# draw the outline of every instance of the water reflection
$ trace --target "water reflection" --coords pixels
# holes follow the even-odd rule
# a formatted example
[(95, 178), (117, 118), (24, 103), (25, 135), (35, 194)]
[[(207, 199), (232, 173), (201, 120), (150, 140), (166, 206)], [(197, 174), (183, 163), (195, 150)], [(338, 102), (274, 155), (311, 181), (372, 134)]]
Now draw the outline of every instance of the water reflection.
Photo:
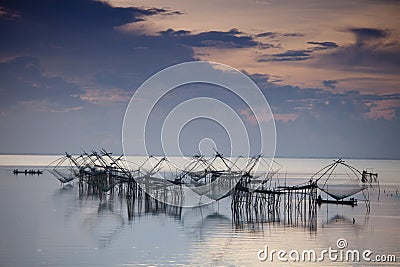
[(343, 228), (351, 230), (355, 232), (359, 232), (364, 231), (368, 223), (369, 214), (365, 215), (364, 219), (357, 219), (337, 214), (329, 218), (329, 220), (323, 220), (321, 224), (321, 228)]
[[(343, 206), (315, 207), (310, 208), (310, 202), (303, 198), (301, 194), (294, 196), (290, 204), (287, 196), (279, 198), (279, 202), (275, 199), (274, 205), (267, 201), (259, 202), (257, 208), (253, 206), (241, 206), (239, 217), (232, 209), (232, 200), (227, 198), (210, 205), (193, 208), (185, 208), (164, 204), (139, 191), (132, 195), (113, 193), (99, 195), (83, 190), (77, 185), (67, 185), (63, 188), (57, 189), (54, 194), (55, 198), (71, 203), (71, 196), (75, 198), (72, 203), (81, 203), (74, 208), (78, 214), (81, 227), (86, 229), (97, 238), (98, 249), (115, 249), (121, 246), (121, 240), (131, 233), (133, 227), (143, 227), (142, 219), (146, 224), (151, 221), (162, 222), (168, 217), (167, 226), (171, 223), (180, 225), (181, 229), (190, 248), (190, 252), (183, 257), (175, 250), (173, 255), (153, 259), (152, 254), (164, 247), (158, 243), (138, 252), (133, 252), (140, 257), (132, 262), (146, 262), (151, 265), (167, 261), (171, 264), (182, 262), (198, 265), (238, 265), (253, 266), (262, 264), (254, 254), (266, 244), (280, 248), (301, 248), (306, 244), (310, 247), (323, 249), (335, 240), (337, 234), (345, 232), (349, 237), (349, 242), (356, 242), (357, 238), (361, 238), (368, 229), (369, 217), (364, 208)], [(146, 232), (146, 236), (160, 240), (165, 238), (165, 233), (155, 237), (151, 232)], [(326, 232), (320, 232), (320, 238), (316, 238), (318, 226), (322, 230), (332, 232), (328, 236)], [(260, 209), (266, 210), (265, 214), (260, 214)], [(288, 216), (289, 207), (293, 209)], [(134, 251), (137, 245), (131, 246)], [(173, 244), (177, 241), (168, 240)], [(288, 240), (281, 240), (287, 236)], [(353, 221), (352, 212), (356, 221)]]
[[(255, 215), (254, 207), (248, 207), (253, 213), (248, 221), (245, 215), (240, 217), (237, 224), (232, 212), (231, 197), (226, 198), (207, 206), (177, 209), (136, 194), (134, 199), (117, 190), (100, 194), (94, 194), (90, 191), (81, 190), (78, 183), (60, 187), (58, 181), (48, 174), (38, 177), (15, 176), (1, 172), (2, 176), (0, 180), (1, 224), (0, 260), (4, 266), (72, 266), (81, 265), (112, 266), (164, 265), (205, 266), (265, 266), (266, 262), (258, 262), (256, 253), (266, 245), (273, 249), (311, 249), (320, 250), (334, 245), (338, 238), (345, 237), (349, 244), (349, 248), (370, 249), (377, 253), (393, 253), (399, 256), (400, 238), (397, 234), (400, 230), (400, 208), (396, 192), (399, 187), (398, 181), (392, 185), (383, 187), (381, 198), (377, 200), (378, 191), (371, 191), (371, 214), (366, 216), (365, 206), (321, 205), (315, 209), (315, 230), (305, 227), (310, 220), (308, 216), (308, 204), (299, 193), (292, 203), (292, 223), (288, 223), (289, 217), (285, 211), (284, 199), (281, 195), (279, 209), (275, 208), (275, 220), (265, 212), (264, 217), (260, 216), (260, 204), (264, 211), (268, 210), (268, 203), (259, 200), (258, 215)], [(342, 266), (343, 263), (324, 262), (324, 265)], [(363, 262), (352, 265), (365, 266), (369, 263)], [(242, 208), (242, 214), (246, 214), (246, 207)], [(275, 262), (267, 265), (283, 265)], [(306, 214), (306, 220), (299, 219)], [(307, 209), (304, 213), (304, 203)]]

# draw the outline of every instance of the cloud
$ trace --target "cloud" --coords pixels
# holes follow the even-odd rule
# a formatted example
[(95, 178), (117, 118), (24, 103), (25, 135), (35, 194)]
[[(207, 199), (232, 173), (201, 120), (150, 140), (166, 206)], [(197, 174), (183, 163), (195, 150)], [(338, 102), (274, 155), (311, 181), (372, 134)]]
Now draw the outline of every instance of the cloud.
[(288, 37), (301, 37), (305, 36), (304, 34), (300, 33), (285, 33), (281, 36)]
[(170, 28), (168, 29), (160, 32), (161, 35), (174, 36), (188, 36), (191, 32), (192, 31), (184, 30), (178, 30), (176, 31)]
[[(341, 44), (330, 40), (305, 39), (303, 33), (267, 32), (252, 35), (237, 29), (218, 30), (189, 31), (181, 27), (165, 30), (157, 29), (155, 35), (149, 36), (134, 32), (125, 32), (120, 30), (121, 25), (146, 23), (151, 24), (154, 17), (175, 16), (183, 13), (163, 8), (116, 8), (101, 2), (85, 0), (72, 0), (6, 1), (0, 0), (0, 20), (3, 39), (0, 43), (0, 101), (1, 105), (0, 116), (2, 133), (0, 152), (18, 152), (55, 153), (69, 149), (79, 151), (80, 146), (93, 147), (106, 143), (112, 151), (120, 151), (120, 132), (124, 110), (131, 94), (145, 79), (165, 67), (194, 59), (193, 48), (218, 49), (264, 52), (273, 52), (261, 56), (259, 61), (278, 61), (297, 62), (311, 66), (331, 69), (342, 68), (352, 73), (360, 71), (399, 73), (399, 44), (390, 30), (362, 28), (347, 29), (354, 37), (354, 43)], [(317, 79), (323, 83), (316, 88), (302, 88), (294, 86), (279, 86), (271, 82), (285, 78), (250, 74), (266, 96), (274, 113), (278, 130), (278, 154), (289, 156), (344, 156), (400, 156), (398, 151), (400, 128), (399, 94), (385, 95), (361, 94), (353, 91), (325, 90), (340, 83), (341, 87), (346, 81), (329, 76)], [(251, 123), (251, 114), (246, 111), (244, 104), (215, 88), (191, 88), (166, 98), (162, 108), (171, 109), (181, 101), (196, 96), (212, 96), (234, 106)], [(303, 41), (303, 46), (286, 48), (278, 39), (294, 39), (296, 45)], [(372, 75), (357, 75), (361, 80), (373, 79)], [(24, 128), (29, 125), (29, 134)], [(271, 39), (271, 44), (263, 43)]]
[[(60, 77), (54, 76), (48, 76), (44, 75), (39, 59), (32, 57), (18, 57), (9, 61), (0, 63), (0, 99), (1, 107), (5, 109), (16, 105), (17, 103), (22, 102), (26, 104), (25, 106), (34, 106), (37, 111), (41, 102), (43, 105), (42, 111), (51, 110), (63, 110), (65, 111), (72, 110), (76, 107), (81, 106), (83, 103), (71, 95), (82, 93), (80, 86), (67, 82)], [(49, 103), (53, 103), (58, 108), (47, 108)]]
[(400, 93), (387, 95), (361, 94), (355, 91), (337, 92), (329, 91), (322, 88), (303, 88), (291, 86), (281, 86), (271, 83), (267, 75), (249, 75), (262, 90), (272, 108), (277, 128), (277, 154), (287, 156), (303, 156), (307, 154), (317, 156), (341, 157), (345, 155), (349, 157), (373, 157), (400, 158), (398, 151), (399, 143), (398, 136), (400, 132)]
[(304, 34), (300, 33), (288, 33), (270, 32), (264, 32), (257, 34), (256, 37), (261, 37), (273, 39), (279, 37), (301, 37), (305, 36)]
[(303, 61), (311, 58), (311, 52), (313, 51), (307, 50), (288, 50), (282, 53), (278, 53), (270, 55), (265, 55), (258, 59), (258, 62), (279, 61)]
[[(338, 68), (344, 70), (360, 72), (398, 73), (400, 68), (400, 42), (392, 37), (391, 32), (388, 30), (369, 28), (352, 28), (347, 30), (354, 35), (356, 41), (352, 44), (339, 46), (336, 42), (328, 41), (308, 41), (307, 44), (314, 46), (303, 49), (289, 50), (284, 52), (272, 54), (265, 54), (259, 57), (258, 62), (284, 62), (305, 61), (314, 58), (313, 66), (317, 66), (325, 68)], [(273, 35), (270, 31), (269, 36), (277, 36)], [(317, 53), (320, 51), (325, 51), (322, 53)]]
[(278, 34), (280, 33), (272, 32), (262, 32), (264, 33), (260, 33), (255, 36), (257, 37), (261, 37), (274, 38), (280, 35)]
[(184, 30), (180, 30), (176, 31), (172, 29), (160, 32), (163, 37), (172, 39), (177, 42), (194, 47), (210, 47), (233, 48), (239, 48), (252, 47), (257, 46), (259, 42), (254, 41), (252, 37), (248, 36), (241, 32), (237, 29), (234, 28), (228, 31), (212, 31), (204, 32), (193, 34), (189, 31)]
[(349, 31), (351, 32), (355, 35), (356, 39), (356, 44), (359, 45), (363, 45), (367, 43), (372, 40), (380, 39), (385, 38), (389, 35), (387, 30), (378, 29), (374, 28), (350, 28)]
[(291, 121), (295, 121), (299, 116), (299, 114), (291, 113), (289, 114), (274, 114), (274, 117), (275, 121), (280, 121), (286, 123), (290, 122)]
[(320, 48), (324, 49), (335, 48), (339, 46), (334, 42), (320, 42), (310, 41), (306, 43), (320, 46)]
[(69, 107), (70, 108), (63, 107), (63, 105), (58, 102), (51, 102), (47, 99), (43, 99), (41, 100), (37, 100), (19, 101), (17, 106), (25, 109), (29, 112), (35, 111), (36, 112), (45, 112), (56, 113), (63, 112), (78, 111), (83, 109), (83, 106)]
[(238, 112), (243, 119), (247, 122), (253, 125), (258, 125), (263, 122), (269, 122), (272, 118), (271, 114), (265, 113), (265, 109), (263, 108), (261, 108), (253, 107), (254, 112), (257, 113), (257, 118), (251, 109), (249, 108), (239, 109)]
[(154, 15), (170, 15), (175, 12), (162, 8), (115, 8), (107, 4), (96, 1), (88, 0), (54, 1), (42, 0), (34, 1), (4, 1), (0, 3), (6, 9), (21, 14), (20, 20), (4, 20), (0, 17), (2, 35), (7, 36), (0, 44), (0, 58), (14, 58), (26, 55), (39, 59), (44, 72), (79, 85), (82, 88), (93, 88), (109, 90), (113, 88), (120, 88), (126, 90), (132, 90), (136, 88), (148, 77), (156, 71), (176, 63), (192, 60), (194, 54), (192, 48), (180, 43), (178, 39), (156, 36), (140, 36), (130, 33), (129, 34), (119, 31), (116, 27), (145, 19)]
[(157, 14), (170, 14), (169, 10), (158, 8), (146, 8), (130, 7), (126, 8), (116, 7), (112, 7), (105, 3), (98, 1), (62, 0), (53, 1), (49, 0), (25, 1), (22, 0), (8, 1), (1, 0), (0, 4), (7, 13), (12, 12), (16, 12), (21, 15), (20, 23), (28, 23), (32, 21), (36, 21), (36, 25), (31, 25), (32, 28), (38, 27), (36, 29), (48, 27), (62, 29), (77, 29), (81, 30), (89, 28), (93, 29), (107, 27), (114, 27), (123, 24), (142, 19), (147, 16), (151, 16)]
[[(107, 140), (115, 140), (111, 150), (121, 151), (120, 134), (124, 111), (131, 95), (145, 79), (163, 68), (178, 63), (193, 60), (193, 49), (180, 43), (176, 39), (159, 36), (143, 36), (121, 32), (116, 27), (128, 23), (142, 20), (155, 15), (176, 15), (173, 11), (165, 9), (141, 8), (114, 8), (106, 4), (91, 0), (51, 1), (4, 1), (0, 0), (0, 4), (8, 14), (19, 14), (18, 18), (12, 19), (7, 16), (0, 16), (1, 30), (2, 36), (8, 36), (0, 44), (0, 113), (2, 136), (0, 143), (0, 151), (19, 153), (60, 153), (68, 147), (78, 152), (80, 146), (95, 147)], [(29, 127), (29, 133), (23, 129)]]
[(354, 72), (381, 74), (387, 75), (390, 74), (398, 74), (400, 70), (400, 43), (392, 34), (389, 30), (366, 28), (356, 28), (347, 30), (354, 35), (355, 40), (356, 41), (350, 44), (341, 46), (336, 49), (320, 55), (315, 62), (316, 66), (326, 68), (337, 69)]
[(78, 54), (87, 47), (94, 48), (103, 47), (111, 42), (115, 42), (117, 32), (116, 27), (130, 23), (140, 21), (152, 16), (162, 14), (162, 15), (175, 14), (172, 11), (160, 8), (146, 8), (132, 7), (126, 8), (112, 7), (105, 3), (99, 1), (85, 0), (61, 0), (53, 1), (49, 0), (27, 1), (20, 0), (10, 1), (0, 0), (0, 4), (8, 14), (18, 14), (18, 19), (9, 19), (8, 16), (0, 16), (0, 19), (2, 36), (8, 36), (0, 44), (0, 56), (6, 56), (5, 53), (16, 55), (20, 55), (21, 51), (25, 54), (30, 54), (37, 52), (43, 54), (46, 52), (52, 55), (58, 52), (62, 52), (66, 50), (72, 50)]
[[(386, 116), (380, 116), (382, 110), (386, 110), (385, 113), (396, 114), (397, 110), (396, 105), (400, 103), (400, 93), (396, 94), (383, 95), (367, 94), (361, 94), (356, 91), (347, 91), (341, 92), (326, 90), (322, 88), (302, 88), (288, 85), (284, 86), (277, 85), (269, 81), (270, 77), (266, 75), (257, 74), (251, 75), (250, 76), (257, 84), (261, 89), (268, 100), (274, 114), (296, 114), (298, 118), (302, 116), (308, 116), (317, 117), (329, 121), (331, 116), (345, 117), (365, 121), (378, 118), (385, 119), (393, 119)], [(324, 87), (335, 86), (339, 83), (335, 80), (323, 80)]]
[(82, 100), (89, 102), (93, 104), (106, 105), (117, 103), (128, 103), (132, 96), (132, 93), (128, 91), (116, 88), (108, 89), (93, 89), (89, 88), (91, 89), (84, 89), (84, 93), (83, 94), (75, 95), (73, 96), (77, 97)]
[(280, 53), (277, 53), (270, 55), (267, 54), (262, 56), (258, 59), (258, 62), (269, 62), (273, 61), (277, 62), (282, 61), (304, 61), (312, 58), (312, 54), (317, 51), (328, 50), (328, 49), (337, 48), (338, 46), (336, 43), (332, 42), (318, 42), (310, 41), (306, 44), (310, 44), (315, 46), (307, 48), (306, 49), (292, 50), (288, 50), (284, 52)]
[(369, 112), (364, 113), (364, 117), (367, 119), (378, 120), (376, 119), (395, 120), (400, 114), (400, 94), (387, 94), (389, 95), (384, 95), (375, 100), (365, 100), (365, 104), (369, 107)]
[(271, 2), (264, 0), (257, 0), (256, 3), (260, 5), (270, 5), (271, 3)]
[(322, 82), (323, 86), (324, 86), (331, 89), (337, 88), (336, 87), (338, 83), (338, 81), (334, 80), (325, 80)]

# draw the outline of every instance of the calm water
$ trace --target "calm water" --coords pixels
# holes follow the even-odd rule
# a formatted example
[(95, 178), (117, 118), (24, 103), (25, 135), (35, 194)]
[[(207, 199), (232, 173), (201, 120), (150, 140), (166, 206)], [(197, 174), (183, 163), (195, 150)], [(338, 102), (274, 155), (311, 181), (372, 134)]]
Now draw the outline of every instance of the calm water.
[[(348, 160), (347, 162), (360, 169), (373, 168), (378, 172), (381, 186), (381, 194), (378, 202), (378, 190), (370, 190), (371, 212), (367, 215), (364, 202), (355, 207), (330, 205), (322, 205), (317, 211), (317, 230), (312, 231), (301, 226), (289, 226), (282, 223), (247, 224), (238, 227), (232, 224), (232, 219), (229, 198), (202, 208), (183, 209), (179, 217), (171, 213), (148, 213), (142, 212), (129, 221), (128, 217), (126, 201), (117, 197), (99, 198), (95, 196), (80, 196), (77, 184), (61, 187), (59, 182), (47, 171), (42, 176), (26, 175), (12, 175), (12, 169), (17, 168), (23, 169), (28, 165), (42, 166), (52, 161), (53, 156), (0, 156), (0, 266), (180, 266), (231, 266), (312, 265), (316, 266), (322, 263), (296, 262), (282, 263), (276, 259), (272, 262), (260, 262), (256, 253), (267, 245), (269, 249), (298, 250), (312, 249), (317, 252), (330, 247), (336, 248), (336, 241), (340, 238), (346, 238), (349, 249), (370, 250), (375, 254), (393, 254), (397, 256), (397, 266), (400, 261), (400, 192), (396, 193), (400, 188), (400, 161), (376, 160)], [(284, 165), (287, 175), (300, 178), (309, 176), (332, 161), (324, 159), (277, 159)], [(343, 266), (345, 262), (332, 262), (325, 258), (324, 265)], [(349, 265), (378, 266), (376, 262), (362, 262)]]

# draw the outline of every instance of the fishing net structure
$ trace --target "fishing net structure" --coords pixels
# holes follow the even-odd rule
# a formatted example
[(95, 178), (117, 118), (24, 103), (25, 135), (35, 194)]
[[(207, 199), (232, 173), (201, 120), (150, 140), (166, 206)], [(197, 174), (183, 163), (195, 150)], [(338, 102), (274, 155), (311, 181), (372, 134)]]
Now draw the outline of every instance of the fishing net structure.
[[(62, 183), (68, 183), (72, 181), (76, 178), (78, 173), (78, 169), (73, 167), (75, 166), (71, 160), (71, 159), (67, 153), (67, 156), (64, 156), (57, 159), (49, 164), (45, 169), (48, 168), (49, 172), (55, 177)], [(54, 166), (53, 168), (49, 168), (49, 166)]]
[(216, 151), (214, 156), (208, 157), (199, 154), (185, 160), (181, 166), (179, 166), (166, 157), (152, 156), (146, 157), (142, 163), (133, 163), (123, 156), (115, 156), (103, 149), (99, 152), (95, 151), (88, 153), (84, 151), (79, 155), (66, 155), (49, 164), (47, 168), (62, 184), (71, 182), (75, 179), (101, 192), (108, 192), (117, 187), (121, 188), (133, 184), (143, 189), (150, 195), (155, 197), (160, 194), (166, 194), (184, 191), (201, 197), (203, 196), (212, 200), (219, 200), (230, 195), (238, 182), (243, 179), (247, 180), (247, 185), (255, 188), (265, 181), (271, 178), (276, 172), (270, 172), (270, 167), (260, 155), (249, 158), (239, 157), (229, 159)]
[(311, 179), (315, 180), (319, 189), (335, 200), (340, 201), (353, 196), (360, 192), (362, 192), (368, 207), (369, 207), (369, 199), (368, 186), (362, 182), (362, 173), (357, 169), (348, 164), (344, 160), (340, 159), (335, 161), (331, 164), (326, 166), (319, 171), (313, 175)]
[(80, 183), (84, 183), (103, 192), (107, 192), (118, 186), (131, 183), (137, 184), (149, 194), (170, 191), (174, 192), (183, 188), (188, 190), (198, 196), (203, 196), (212, 200), (219, 200), (230, 195), (239, 182), (248, 191), (275, 186), (272, 181), (282, 166), (273, 160), (264, 158), (260, 154), (249, 158), (240, 156), (235, 158), (227, 157), (216, 151), (214, 156), (209, 157), (198, 154), (187, 159), (179, 166), (166, 157), (152, 156), (146, 157), (142, 163), (135, 163), (122, 156), (115, 156), (103, 149), (99, 152), (93, 151), (89, 153), (85, 152), (75, 156), (68, 153), (50, 164), (48, 170), (62, 183), (68, 183), (78, 179)]
[(358, 184), (348, 183), (349, 184), (329, 185), (331, 186), (326, 185), (325, 189), (320, 187), (321, 190), (333, 198), (337, 200), (341, 200), (352, 196), (365, 189), (367, 189), (367, 186), (363, 185), (359, 186)]

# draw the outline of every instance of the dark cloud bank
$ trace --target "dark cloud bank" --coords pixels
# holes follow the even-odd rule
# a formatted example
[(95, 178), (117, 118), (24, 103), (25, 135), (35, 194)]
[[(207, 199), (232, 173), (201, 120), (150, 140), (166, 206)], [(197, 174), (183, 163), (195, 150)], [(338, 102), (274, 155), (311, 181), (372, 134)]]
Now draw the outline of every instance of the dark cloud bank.
[[(206, 47), (243, 48), (264, 45), (257, 38), (295, 37), (304, 36), (299, 33), (281, 33), (266, 32), (253, 37), (234, 29), (227, 31), (211, 31), (199, 33), (171, 29), (162, 32), (157, 36), (148, 36), (121, 32), (116, 27), (137, 21), (150, 19), (152, 15), (179, 15), (180, 11), (151, 8), (114, 8), (100, 2), (71, 0), (54, 1), (42, 0), (38, 1), (0, 1), (3, 13), (0, 17), (0, 31), (3, 40), (0, 44), (0, 118), (2, 137), (0, 141), (0, 153), (61, 153), (65, 151), (78, 152), (82, 146), (87, 149), (105, 147), (116, 152), (121, 152), (121, 129), (124, 112), (130, 96), (143, 81), (158, 71), (173, 64), (189, 61), (195, 58), (192, 47)], [(321, 88), (302, 88), (290, 86), (278, 86), (270, 82), (269, 76), (262, 74), (248, 74), (260, 87), (270, 103), (275, 114), (293, 118), (288, 120), (277, 120), (278, 145), (277, 152), (278, 156), (367, 157), (400, 158), (398, 137), (400, 133), (399, 109), (393, 109), (395, 116), (389, 120), (382, 118), (370, 119), (366, 117), (377, 101), (400, 100), (400, 95), (362, 95), (356, 92), (339, 93), (334, 91), (340, 84), (334, 80), (321, 81)], [(386, 44), (382, 41), (390, 34), (384, 29), (348, 29), (355, 35), (355, 43), (347, 47), (340, 47), (332, 41), (309, 41), (307, 49), (286, 51), (262, 57), (259, 61), (304, 61), (310, 59), (316, 51), (329, 51), (322, 60), (345, 67), (350, 67), (359, 64), (372, 64), (383, 63), (385, 69), (393, 70), (393, 66), (398, 66), (398, 44)], [(362, 58), (372, 52), (376, 53), (373, 58)]]

